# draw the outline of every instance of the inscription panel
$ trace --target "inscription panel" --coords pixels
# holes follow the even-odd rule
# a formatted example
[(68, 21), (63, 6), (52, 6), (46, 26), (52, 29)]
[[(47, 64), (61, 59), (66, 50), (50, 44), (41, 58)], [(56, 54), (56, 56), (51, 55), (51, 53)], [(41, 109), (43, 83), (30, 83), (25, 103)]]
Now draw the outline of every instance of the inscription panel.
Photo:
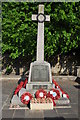
[(47, 89), (47, 85), (33, 85), (33, 89), (42, 89), (40, 88), (44, 89)]
[(32, 67), (32, 71), (31, 80), (33, 82), (37, 81), (38, 82), (48, 82), (49, 80), (49, 70), (48, 66), (42, 65), (35, 65)]

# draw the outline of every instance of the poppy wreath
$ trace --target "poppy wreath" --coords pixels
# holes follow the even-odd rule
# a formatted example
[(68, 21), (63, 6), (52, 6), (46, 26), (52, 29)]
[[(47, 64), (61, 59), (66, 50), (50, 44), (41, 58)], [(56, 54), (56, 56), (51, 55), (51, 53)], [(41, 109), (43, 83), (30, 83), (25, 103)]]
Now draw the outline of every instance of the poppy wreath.
[(67, 98), (69, 99), (69, 95), (60, 88), (60, 86), (57, 87), (61, 90), (62, 94), (62, 97)]
[(69, 95), (63, 91), (62, 92), (62, 97), (67, 98), (69, 99)]
[(14, 92), (14, 96), (15, 95), (20, 91), (22, 87), (25, 88), (27, 83), (28, 83), (28, 81), (26, 77), (25, 81), (21, 81), (20, 83), (16, 88)]
[(35, 94), (36, 98), (46, 98), (47, 92), (45, 90), (41, 89), (37, 90)]
[(52, 100), (53, 102), (53, 106), (56, 106), (56, 104), (54, 100)]
[(25, 92), (27, 93), (22, 94), (20, 98), (22, 103), (27, 105), (29, 102), (33, 97), (29, 92)]
[(60, 87), (57, 82), (53, 79), (52, 81), (54, 85), (55, 84), (56, 89), (57, 87), (60, 88)]
[(55, 84), (56, 88), (59, 88), (62, 93), (62, 96), (69, 99), (69, 95), (63, 91), (56, 81), (54, 79), (51, 81)]
[(25, 88), (27, 83), (28, 83), (28, 79), (26, 78), (23, 85), (23, 88)]
[(23, 86), (24, 82), (22, 80), (20, 83), (16, 88), (14, 92), (14, 96), (15, 95), (20, 91)]
[(52, 89), (47, 93), (47, 97), (53, 98), (51, 99), (53, 100), (57, 100), (61, 97), (60, 96), (59, 90), (53, 89)]
[(58, 87), (62, 93), (62, 97), (68, 98), (69, 100), (69, 95), (60, 88), (60, 86), (58, 86)]

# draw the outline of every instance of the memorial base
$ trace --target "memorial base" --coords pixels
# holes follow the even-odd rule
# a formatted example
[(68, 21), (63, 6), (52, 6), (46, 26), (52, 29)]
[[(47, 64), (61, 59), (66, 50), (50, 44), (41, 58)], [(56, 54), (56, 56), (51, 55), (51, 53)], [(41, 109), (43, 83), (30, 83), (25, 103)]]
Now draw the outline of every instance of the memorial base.
[(37, 61), (35, 61), (31, 63), (30, 67), (30, 71), (29, 75), (28, 84), (26, 84), (26, 90), (29, 91), (34, 94), (35, 90), (41, 89), (41, 88), (46, 90), (48, 92), (52, 87), (52, 78), (50, 64), (49, 63), (45, 61), (41, 62)]
[(29, 91), (34, 97), (35, 92), (39, 89), (43, 89), (47, 91), (47, 92), (52, 88), (52, 84), (48, 82), (42, 82), (44, 83), (40, 82), (35, 82), (37, 83), (31, 82), (33, 83), (28, 83), (26, 86), (26, 91)]

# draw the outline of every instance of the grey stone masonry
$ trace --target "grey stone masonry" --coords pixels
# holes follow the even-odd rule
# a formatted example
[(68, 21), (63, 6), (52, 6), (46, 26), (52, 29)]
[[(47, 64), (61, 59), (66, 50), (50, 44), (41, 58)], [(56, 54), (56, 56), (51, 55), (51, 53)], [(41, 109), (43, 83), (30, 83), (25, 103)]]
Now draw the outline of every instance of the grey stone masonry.
[(31, 63), (30, 68), (28, 83), (26, 86), (26, 89), (29, 90), (37, 89), (42, 88), (49, 89), (51, 87), (52, 79), (50, 64), (48, 62), (44, 61), (44, 21), (50, 21), (50, 17), (49, 15), (45, 15), (44, 12), (44, 6), (45, 5), (41, 4), (40, 3), (38, 11), (38, 15), (32, 15), (32, 20), (34, 20), (38, 21), (38, 26), (37, 41), (37, 60)]
[(44, 15), (44, 5), (41, 5), (40, 3), (38, 11), (38, 15), (34, 15), (36, 14), (32, 15), (32, 20), (38, 20), (38, 27), (37, 40), (37, 61), (41, 61), (40, 62), (44, 61), (44, 21), (50, 21), (50, 16), (48, 15)]
[(36, 62), (32, 62), (30, 66), (30, 70), (29, 75), (28, 84), (26, 84), (26, 90), (28, 91), (36, 89), (34, 90), (36, 90), (40, 88), (42, 88), (48, 90), (52, 88), (52, 78), (50, 64), (45, 61), (41, 63), (42, 62), (34, 61)]
[(50, 64), (44, 61), (42, 64), (40, 61), (40, 63), (36, 61), (32, 63), (31, 62), (30, 68), (29, 79), (28, 83), (33, 82), (48, 82), (52, 83), (52, 78), (51, 71)]

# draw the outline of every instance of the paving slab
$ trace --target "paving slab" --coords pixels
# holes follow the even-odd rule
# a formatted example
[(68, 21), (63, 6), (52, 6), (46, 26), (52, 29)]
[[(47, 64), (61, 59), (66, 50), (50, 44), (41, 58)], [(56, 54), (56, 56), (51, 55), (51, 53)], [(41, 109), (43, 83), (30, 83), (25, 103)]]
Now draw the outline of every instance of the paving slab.
[(3, 107), (3, 103), (4, 105), (7, 100), (9, 96), (10, 95), (4, 94), (2, 94), (2, 105)]
[(13, 118), (25, 118), (25, 110), (15, 110), (15, 112), (13, 116)]
[[(67, 120), (70, 119), (70, 120), (72, 119), (73, 120), (74, 117), (74, 120), (78, 119), (78, 115), (77, 114), (70, 114), (68, 113), (68, 114), (67, 113), (66, 114), (58, 114), (59, 116), (58, 117), (63, 117), (63, 118), (67, 118)], [(70, 119), (71, 118), (71, 119)]]
[(77, 90), (74, 86), (76, 82), (72, 81), (58, 81), (58, 83), (64, 91), (65, 92), (67, 92), (69, 94), (70, 98), (70, 102), (73, 103), (78, 103), (78, 88)]
[(78, 112), (79, 108), (77, 107), (79, 107), (77, 103), (71, 103), (72, 109), (76, 115), (77, 113), (78, 115)]
[(2, 118), (12, 118), (15, 110), (11, 110), (7, 109), (8, 110), (2, 110)]
[(57, 117), (58, 115), (56, 111), (56, 109), (52, 109), (54, 110), (44, 110), (44, 118), (48, 117), (51, 118)]
[(8, 110), (10, 106), (10, 105), (6, 103), (5, 105), (4, 103), (3, 110)]
[(66, 107), (65, 109), (63, 108), (64, 109), (56, 108), (58, 114), (62, 114), (60, 113), (65, 114), (73, 114), (74, 110), (71, 108), (67, 109)]
[(8, 94), (2, 94), (2, 101), (4, 101), (10, 96)]
[(44, 118), (43, 110), (25, 110), (25, 118)]
[[(25, 118), (34, 118), (35, 116), (35, 119), (39, 118), (43, 118), (41, 119), (45, 118), (45, 120), (47, 120), (47, 118), (53, 118), (51, 119), (55, 118), (55, 120), (58, 118), (62, 118), (60, 119), (64, 120), (64, 118), (74, 118), (76, 120), (75, 118), (78, 116), (77, 112), (79, 112), (79, 104), (78, 106), (79, 97), (77, 96), (79, 96), (78, 92), (79, 94), (78, 90), (80, 90), (74, 86), (76, 83), (77, 82), (66, 80), (62, 80), (58, 81), (60, 80), (57, 81), (58, 83), (64, 91), (68, 93), (70, 97), (71, 107), (72, 108), (64, 108), (58, 109), (60, 108), (55, 108), (55, 110), (49, 111), (50, 110), (45, 111), (47, 110), (43, 111), (37, 111), (25, 110), (23, 111), (26, 111), (21, 113), (21, 111), (20, 109), (18, 113), (18, 110), (9, 110), (11, 95), (12, 95), (14, 90), (17, 86), (18, 82), (18, 80), (3, 80), (2, 87), (3, 88), (2, 91), (2, 102), (4, 106), (2, 112), (3, 119), (4, 118), (9, 118), (13, 117), (16, 118), (14, 117), (20, 118), (21, 116), (21, 119), (23, 115), (24, 116), (23, 114), (22, 116), (22, 113), (26, 115), (25, 116)], [(20, 113), (20, 117), (19, 115)]]
[(12, 96), (12, 94), (10, 94), (6, 101), (6, 105), (7, 103), (9, 106)]

